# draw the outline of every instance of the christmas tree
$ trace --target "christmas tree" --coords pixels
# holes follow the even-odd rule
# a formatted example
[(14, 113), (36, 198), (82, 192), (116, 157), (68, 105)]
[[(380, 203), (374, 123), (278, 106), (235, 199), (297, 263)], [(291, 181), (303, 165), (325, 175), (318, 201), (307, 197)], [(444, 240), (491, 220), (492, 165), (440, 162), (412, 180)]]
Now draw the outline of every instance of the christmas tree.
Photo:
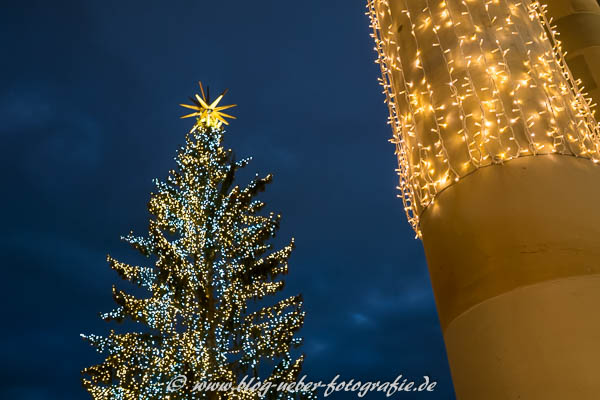
[[(154, 266), (133, 266), (108, 257), (109, 265), (124, 279), (148, 291), (146, 297), (139, 298), (113, 287), (113, 295), (117, 308), (101, 316), (106, 321), (134, 321), (135, 332), (117, 333), (112, 329), (108, 336), (81, 335), (107, 357), (103, 362), (83, 370), (83, 385), (95, 399), (122, 399), (281, 398), (296, 398), (295, 394), (274, 390), (280, 383), (296, 381), (305, 356), (294, 357), (291, 351), (302, 343), (295, 335), (303, 323), (302, 299), (300, 295), (268, 302), (263, 298), (278, 294), (285, 286), (281, 276), (288, 271), (288, 259), (294, 246), (293, 241), (275, 252), (270, 243), (279, 227), (280, 215), (261, 212), (265, 204), (255, 198), (272, 179), (271, 175), (254, 179), (245, 187), (234, 186), (236, 171), (247, 165), (250, 159), (236, 161), (232, 151), (222, 147), (224, 127), (232, 117), (222, 111), (236, 105), (218, 106), (225, 92), (212, 102), (200, 83), (201, 95), (195, 94), (193, 105), (181, 104), (195, 111), (181, 118), (196, 117), (196, 124), (186, 136), (186, 144), (178, 151), (176, 159), (177, 168), (171, 171), (166, 181), (156, 181), (157, 192), (152, 194), (147, 208), (151, 215), (147, 237), (137, 237), (131, 233), (123, 239), (145, 256), (154, 259)], [(238, 387), (238, 382), (248, 376), (257, 383), (266, 370), (268, 375), (259, 382), (272, 384), (268, 392), (253, 391), (250, 387)], [(212, 391), (198, 386), (200, 382), (230, 384), (237, 390)], [(174, 376), (178, 379), (175, 391), (172, 385)]]

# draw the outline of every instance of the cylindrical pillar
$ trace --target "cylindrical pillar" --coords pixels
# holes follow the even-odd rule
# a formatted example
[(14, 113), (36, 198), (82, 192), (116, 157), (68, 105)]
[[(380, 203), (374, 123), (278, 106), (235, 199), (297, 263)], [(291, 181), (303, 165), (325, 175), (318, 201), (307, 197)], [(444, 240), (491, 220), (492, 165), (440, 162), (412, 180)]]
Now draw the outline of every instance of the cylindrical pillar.
[(597, 399), (600, 388), (595, 366), (600, 357), (600, 315), (594, 311), (600, 302), (600, 146), (600, 131), (589, 103), (568, 66), (543, 5), (525, 0), (371, 0), (368, 5), (394, 137), (400, 178), (399, 188), (409, 220), (424, 246), (458, 400), (559, 399)]
[(600, 222), (600, 168), (586, 160), (565, 156), (550, 155), (517, 159), (503, 165), (483, 168), (441, 193), (434, 205), (427, 208), (421, 218), (424, 246), (458, 400), (506, 400), (510, 399), (555, 400), (571, 399), (586, 400), (598, 399), (600, 391), (598, 364), (600, 357)]

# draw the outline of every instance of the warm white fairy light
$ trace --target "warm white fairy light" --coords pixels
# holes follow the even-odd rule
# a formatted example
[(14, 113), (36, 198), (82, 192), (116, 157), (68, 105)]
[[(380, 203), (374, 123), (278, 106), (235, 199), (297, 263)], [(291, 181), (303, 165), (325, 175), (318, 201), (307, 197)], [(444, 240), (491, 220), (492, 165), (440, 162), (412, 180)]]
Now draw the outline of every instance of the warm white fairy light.
[(557, 34), (545, 13), (545, 7), (536, 1), (498, 0), (369, 0), (367, 6), (382, 75), (380, 79), (389, 109), (400, 179), (399, 190), (410, 223), (420, 237), (419, 216), (435, 199), (438, 193), (478, 168), (501, 163), (523, 156), (558, 154), (587, 158), (596, 163), (600, 160), (600, 128), (593, 115), (589, 101), (567, 67)]

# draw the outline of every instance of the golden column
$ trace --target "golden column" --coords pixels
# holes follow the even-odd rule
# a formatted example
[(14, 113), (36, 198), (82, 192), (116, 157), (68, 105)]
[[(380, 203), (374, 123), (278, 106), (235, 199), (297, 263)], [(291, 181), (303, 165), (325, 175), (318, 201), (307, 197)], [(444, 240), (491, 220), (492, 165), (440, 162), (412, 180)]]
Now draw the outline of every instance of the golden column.
[(600, 167), (600, 129), (591, 112), (591, 105), (568, 68), (557, 35), (539, 2), (504, 0), (370, 0), (368, 6), (392, 127), (398, 160), (400, 194), (410, 222), (423, 241), (458, 400), (535, 399), (600, 399), (600, 315), (596, 312), (600, 301)]

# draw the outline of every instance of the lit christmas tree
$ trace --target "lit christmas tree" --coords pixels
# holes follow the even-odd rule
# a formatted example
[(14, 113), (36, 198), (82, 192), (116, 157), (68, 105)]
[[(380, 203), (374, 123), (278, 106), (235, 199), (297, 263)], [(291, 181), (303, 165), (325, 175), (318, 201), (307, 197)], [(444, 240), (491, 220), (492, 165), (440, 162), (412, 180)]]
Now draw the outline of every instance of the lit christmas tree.
[[(196, 117), (196, 124), (186, 136), (186, 145), (179, 150), (176, 158), (177, 168), (171, 172), (166, 182), (156, 181), (158, 192), (152, 194), (148, 207), (150, 214), (148, 237), (136, 237), (131, 233), (123, 239), (144, 255), (156, 259), (153, 267), (132, 266), (108, 257), (109, 264), (124, 279), (147, 290), (150, 297), (138, 298), (113, 287), (113, 296), (118, 308), (101, 316), (106, 321), (133, 321), (144, 327), (140, 331), (125, 333), (110, 332), (109, 336), (81, 335), (107, 357), (102, 363), (84, 369), (83, 385), (95, 399), (146, 399), (259, 398), (261, 393), (249, 390), (219, 392), (200, 390), (196, 385), (201, 382), (231, 383), (234, 387), (247, 375), (258, 380), (261, 373), (270, 372), (260, 383), (271, 382), (272, 388), (265, 398), (295, 398), (295, 394), (274, 390), (280, 382), (295, 382), (301, 369), (303, 357), (294, 358), (290, 352), (301, 344), (301, 339), (294, 336), (303, 324), (302, 296), (289, 297), (267, 307), (257, 301), (281, 291), (285, 283), (279, 278), (288, 271), (287, 261), (293, 248), (293, 240), (280, 250), (272, 251), (269, 242), (279, 228), (280, 215), (260, 215), (265, 204), (255, 198), (271, 180), (271, 175), (253, 180), (244, 188), (233, 186), (236, 171), (248, 164), (249, 159), (235, 161), (232, 151), (222, 148), (223, 126), (231, 116), (222, 112), (235, 105), (218, 106), (225, 92), (211, 103), (200, 84), (201, 94), (192, 99), (194, 105), (181, 105), (195, 111), (181, 118)], [(178, 375), (186, 384), (176, 391), (168, 385)]]

